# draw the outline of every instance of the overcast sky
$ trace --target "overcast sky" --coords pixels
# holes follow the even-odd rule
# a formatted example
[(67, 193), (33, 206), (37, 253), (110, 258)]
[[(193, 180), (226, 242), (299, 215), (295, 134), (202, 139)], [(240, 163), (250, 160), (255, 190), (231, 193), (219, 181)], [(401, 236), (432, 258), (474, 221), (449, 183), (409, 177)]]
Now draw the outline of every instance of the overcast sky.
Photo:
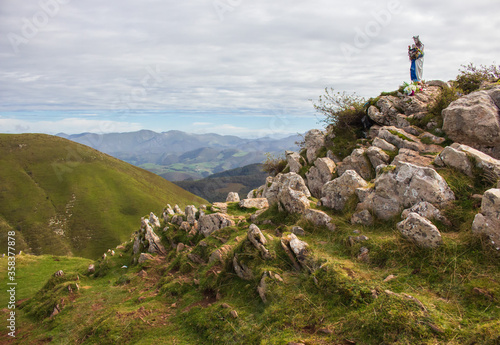
[(245, 136), (259, 136), (301, 132), (321, 127), (310, 100), (316, 100), (326, 86), (367, 97), (377, 96), (381, 91), (392, 91), (409, 79), (408, 45), (412, 43), (412, 36), (418, 34), (425, 45), (424, 79), (454, 79), (461, 65), (471, 63), (489, 65), (500, 62), (500, 5), (498, 0), (452, 1), (421, 0), (345, 1), (319, 0), (175, 0), (40, 0), (0, 0), (0, 132), (9, 133), (28, 132), (65, 133), (96, 132), (119, 132), (149, 129), (160, 132), (175, 129), (196, 133), (207, 132)]

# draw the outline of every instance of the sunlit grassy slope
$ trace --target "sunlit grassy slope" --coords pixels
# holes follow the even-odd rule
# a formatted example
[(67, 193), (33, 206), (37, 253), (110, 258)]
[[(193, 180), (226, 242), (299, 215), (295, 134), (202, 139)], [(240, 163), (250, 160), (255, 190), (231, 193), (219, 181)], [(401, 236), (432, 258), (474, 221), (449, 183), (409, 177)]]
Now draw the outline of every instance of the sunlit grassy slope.
[(140, 217), (154, 210), (161, 210), (167, 203), (178, 204), (182, 207), (188, 204), (199, 204), (205, 201), (158, 176), (83, 145), (58, 137), (40, 134), (22, 134), (18, 135), (0, 134), (0, 244), (1, 252), (6, 252), (6, 233), (10, 230), (16, 230), (16, 250), (26, 250), (35, 254), (52, 254), (65, 255), (70, 254), (91, 258), (95, 258), (106, 250), (129, 238), (131, 233), (138, 227)]

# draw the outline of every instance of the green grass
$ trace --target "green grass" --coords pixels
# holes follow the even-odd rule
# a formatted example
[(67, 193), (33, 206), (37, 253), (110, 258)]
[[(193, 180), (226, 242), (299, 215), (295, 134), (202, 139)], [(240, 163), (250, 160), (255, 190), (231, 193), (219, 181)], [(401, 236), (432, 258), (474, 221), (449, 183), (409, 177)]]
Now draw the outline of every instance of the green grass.
[[(139, 218), (154, 210), (160, 210), (168, 203), (183, 206), (190, 204), (199, 204), (205, 201), (156, 175), (82, 145), (57, 137), (39, 134), (13, 135), (1, 134), (0, 142), (0, 226), (14, 229), (19, 239), (16, 250), (23, 250), (38, 254), (74, 255), (95, 258), (108, 249), (128, 239), (130, 235), (139, 225)], [(1, 236), (1, 246), (6, 249), (5, 236)], [(64, 230), (57, 235), (56, 229)], [(51, 221), (60, 223), (50, 225)]]

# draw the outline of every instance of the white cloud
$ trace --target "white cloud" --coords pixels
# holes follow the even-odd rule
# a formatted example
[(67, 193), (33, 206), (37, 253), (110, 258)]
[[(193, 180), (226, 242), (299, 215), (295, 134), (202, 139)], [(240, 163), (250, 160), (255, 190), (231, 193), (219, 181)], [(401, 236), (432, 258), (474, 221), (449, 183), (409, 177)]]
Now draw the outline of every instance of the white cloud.
[(43, 133), (54, 134), (61, 133), (72, 134), (86, 132), (100, 133), (123, 132), (136, 131), (142, 128), (141, 124), (103, 120), (93, 120), (77, 118), (68, 118), (52, 121), (31, 121), (19, 119), (5, 118), (0, 118), (0, 128), (3, 133)]

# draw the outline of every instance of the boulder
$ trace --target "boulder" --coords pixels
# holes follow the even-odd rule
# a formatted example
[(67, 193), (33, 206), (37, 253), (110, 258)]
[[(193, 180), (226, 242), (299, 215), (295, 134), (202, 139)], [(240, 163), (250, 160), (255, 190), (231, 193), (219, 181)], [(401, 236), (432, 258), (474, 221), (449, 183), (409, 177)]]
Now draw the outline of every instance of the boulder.
[(159, 228), (161, 226), (158, 218), (152, 211), (150, 214), (149, 221), (150, 225), (154, 227), (155, 228)]
[(287, 162), (291, 172), (298, 173), (302, 167), (302, 163), (303, 159), (300, 155), (299, 153), (292, 151), (285, 151)]
[(367, 182), (363, 179), (353, 170), (347, 170), (339, 177), (325, 184), (322, 189), (322, 197), (321, 199), (322, 205), (337, 210), (342, 210), (350, 197), (355, 194), (356, 188), (365, 187), (367, 186)]
[(325, 157), (316, 159), (314, 166), (310, 168), (308, 172), (306, 173), (307, 185), (312, 195), (317, 198), (321, 198), (321, 190), (323, 185), (327, 182), (331, 180), (334, 172), (336, 168), (335, 162), (329, 158)]
[(456, 149), (451, 146), (447, 146), (435, 159), (435, 164), (439, 166), (446, 166), (454, 168), (460, 171), (469, 176), (473, 176), (472, 170), (473, 166), (470, 160), (465, 152)]
[(364, 149), (360, 148), (358, 149), (354, 149), (352, 153), (342, 161), (342, 163), (338, 165), (337, 170), (339, 176), (340, 176), (349, 170), (354, 170), (361, 177), (366, 180), (370, 180), (372, 173), (372, 166), (366, 154)]
[(488, 153), (495, 158), (500, 158), (500, 128), (499, 103), (500, 86), (496, 86), (492, 89), (473, 92), (454, 101), (442, 112), (443, 120), (443, 129), (451, 140), (462, 143)]
[[(297, 238), (296, 234), (290, 234), (282, 238), (282, 246), (289, 248), (295, 259), (302, 267), (307, 267), (307, 260), (310, 253), (309, 249), (309, 245), (305, 242)], [(290, 254), (290, 252), (287, 253)]]
[(239, 202), (239, 206), (243, 208), (254, 208), (261, 209), (268, 208), (269, 204), (268, 199), (264, 198), (253, 198), (251, 199), (244, 199)]
[(301, 191), (295, 190), (290, 187), (284, 187), (280, 192), (278, 196), (278, 203), (280, 211), (285, 211), (291, 214), (304, 213), (306, 209), (310, 208), (310, 202), (307, 196)]
[(173, 224), (179, 225), (180, 226), (184, 220), (184, 218), (183, 216), (179, 214), (175, 214), (171, 219), (170, 222)]
[(456, 198), (444, 179), (432, 168), (419, 166), (409, 163), (402, 162), (397, 166), (388, 166), (384, 167), (380, 166), (377, 170), (377, 178), (375, 179), (373, 193), (363, 201), (363, 205), (358, 205), (358, 209), (370, 209), (378, 218), (386, 220), (399, 215), (404, 208), (408, 208), (422, 201), (426, 201), (437, 207), (442, 207)]
[(198, 212), (197, 208), (193, 205), (187, 205), (185, 209), (185, 213), (187, 222), (191, 225), (195, 225), (194, 224), (196, 221), (196, 213)]
[(379, 148), (385, 151), (396, 151), (397, 149), (397, 147), (383, 139), (376, 137), (373, 141), (372, 146), (378, 147)]
[(438, 155), (435, 160), (436, 165), (441, 166), (449, 166), (457, 169), (470, 176), (472, 176), (473, 161), (477, 168), (480, 168), (493, 174), (500, 178), (500, 160), (494, 158), (478, 150), (466, 145), (455, 143), (447, 147)]
[(330, 230), (335, 230), (335, 226), (332, 222), (332, 218), (324, 212), (319, 210), (311, 209), (307, 209), (305, 212), (305, 218), (312, 223), (317, 226), (324, 226), (328, 228)]
[(476, 215), (472, 225), (472, 232), (477, 235), (483, 235), (487, 236), (496, 250), (500, 250), (500, 189), (488, 189), (483, 196), (481, 206), (481, 212)]
[(386, 153), (380, 148), (376, 146), (371, 146), (366, 150), (366, 154), (370, 162), (372, 167), (375, 168), (380, 165), (385, 164), (389, 164), (390, 162), (390, 156)]
[(226, 203), (233, 202), (238, 202), (240, 201), (240, 197), (239, 197), (238, 193), (234, 192), (229, 192), (227, 197), (226, 199)]
[(214, 202), (212, 205), (212, 211), (216, 212), (227, 213), (227, 203), (223, 202)]
[(94, 273), (95, 273), (95, 266), (94, 264), (90, 264), (88, 267), (87, 272), (91, 274)]
[(213, 214), (204, 215), (199, 218), (199, 225), (200, 231), (206, 238), (213, 232), (229, 226), (235, 226), (235, 222), (226, 214), (220, 213), (215, 213)]
[(430, 248), (435, 248), (442, 244), (442, 238), (440, 233), (436, 226), (435, 226), (427, 219), (423, 217), (416, 213), (409, 213), (406, 219), (398, 223), (397, 227), (403, 236), (412, 241), (417, 245), (421, 247)]
[(252, 280), (254, 277), (252, 272), (250, 268), (249, 268), (243, 263), (238, 261), (237, 255), (236, 254), (233, 258), (233, 267), (237, 276), (244, 280)]
[(291, 172), (284, 174), (279, 174), (266, 184), (263, 191), (263, 197), (267, 198), (270, 205), (278, 202), (278, 196), (283, 189), (290, 188), (290, 189), (302, 192), (307, 198), (311, 196), (310, 192), (305, 183), (302, 177), (295, 173)]
[(325, 146), (325, 134), (321, 131), (317, 129), (312, 129), (306, 133), (304, 139), (305, 143), (306, 155), (308, 162), (311, 163), (315, 160), (320, 149)]

